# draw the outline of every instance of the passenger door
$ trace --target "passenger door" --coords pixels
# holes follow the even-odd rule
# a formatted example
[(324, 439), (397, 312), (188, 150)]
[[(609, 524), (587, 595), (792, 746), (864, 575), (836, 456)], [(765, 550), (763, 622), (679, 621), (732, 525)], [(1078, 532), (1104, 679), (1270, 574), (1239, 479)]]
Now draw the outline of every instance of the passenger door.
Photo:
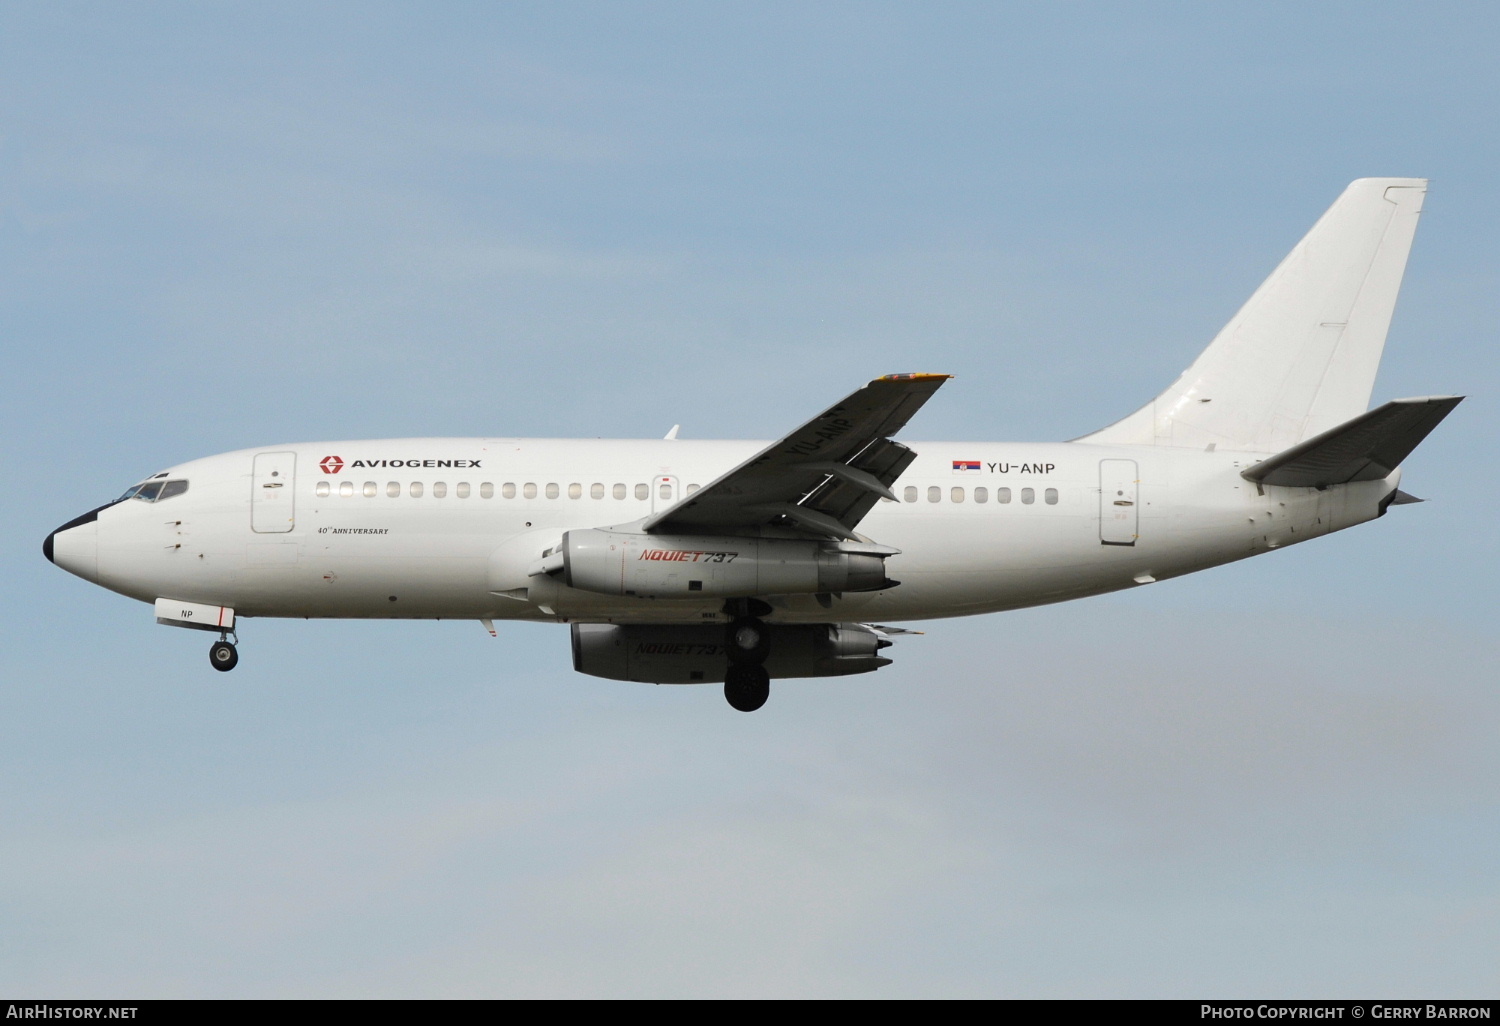
[(1138, 470), (1136, 461), (1121, 459), (1100, 460), (1100, 538), (1102, 544), (1134, 546), (1138, 538)]
[(257, 533), (288, 533), (294, 529), (295, 462), (296, 454), (292, 452), (257, 453), (253, 462), (252, 530)]

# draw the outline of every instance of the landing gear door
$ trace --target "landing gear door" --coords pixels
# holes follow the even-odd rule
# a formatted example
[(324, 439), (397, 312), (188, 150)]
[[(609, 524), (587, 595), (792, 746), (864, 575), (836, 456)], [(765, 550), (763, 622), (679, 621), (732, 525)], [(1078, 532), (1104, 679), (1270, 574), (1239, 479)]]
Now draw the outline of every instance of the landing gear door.
[(1136, 460), (1107, 459), (1100, 461), (1100, 538), (1102, 544), (1134, 546), (1138, 538), (1139, 480)]
[(258, 453), (253, 459), (252, 530), (257, 533), (287, 533), (294, 529), (295, 464), (296, 454), (292, 452)]

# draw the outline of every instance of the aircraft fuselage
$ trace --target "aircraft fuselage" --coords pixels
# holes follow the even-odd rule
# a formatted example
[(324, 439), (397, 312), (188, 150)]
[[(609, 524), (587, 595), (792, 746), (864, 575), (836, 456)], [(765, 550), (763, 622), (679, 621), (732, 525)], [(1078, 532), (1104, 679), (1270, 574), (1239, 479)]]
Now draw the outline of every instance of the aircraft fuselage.
[[(623, 623), (704, 623), (725, 617), (722, 599), (655, 599), (593, 593), (527, 574), (531, 563), (568, 530), (637, 523), (765, 447), (763, 442), (659, 440), (436, 439), (282, 445), (223, 454), (175, 466), (158, 477), (187, 483), (186, 491), (154, 501), (127, 498), (49, 539), (56, 563), (111, 590), (151, 603), (160, 598), (231, 607), (241, 616), (288, 617), (578, 620)], [(788, 595), (775, 600), (767, 621), (917, 620), (1015, 609), (1134, 587), (1243, 558), (1373, 519), (1396, 488), (1397, 478), (1319, 489), (1258, 486), (1239, 474), (1265, 455), (1066, 443), (929, 443), (893, 487), (900, 501), (880, 500), (860, 525), (860, 534), (900, 550), (885, 563), (899, 587), (831, 596)], [(677, 556), (687, 576), (701, 554)]]

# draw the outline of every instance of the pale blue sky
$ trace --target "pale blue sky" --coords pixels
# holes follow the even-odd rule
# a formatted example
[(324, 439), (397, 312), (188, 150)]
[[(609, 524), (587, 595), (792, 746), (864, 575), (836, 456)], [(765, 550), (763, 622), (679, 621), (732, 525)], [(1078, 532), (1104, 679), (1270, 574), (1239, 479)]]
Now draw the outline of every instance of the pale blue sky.
[[(4, 461), (11, 482), (0, 606), (0, 993), (114, 996), (850, 995), (855, 996), (1492, 996), (1500, 986), (1500, 782), (1495, 507), (1495, 327), (1500, 14), (1479, 4), (363, 4), (49, 4), (0, 7), (0, 326), (5, 342)], [(1416, 174), (1434, 179), (1375, 398), (1455, 392), (1472, 396), (1409, 461), (1404, 488), (1432, 499), (1340, 536), (1161, 586), (1056, 608), (930, 625), (875, 676), (781, 684), (762, 713), (734, 715), (714, 688), (650, 688), (573, 675), (563, 628), (437, 624), (246, 622), (236, 673), (214, 674), (199, 634), (156, 627), (149, 609), (65, 575), (40, 557), (45, 532), (166, 464), (231, 448), (326, 438), (480, 434), (731, 437), (771, 437), (873, 375), (911, 369), (957, 374), (905, 437), (1060, 439), (1128, 413), (1178, 373), (1351, 178)]]

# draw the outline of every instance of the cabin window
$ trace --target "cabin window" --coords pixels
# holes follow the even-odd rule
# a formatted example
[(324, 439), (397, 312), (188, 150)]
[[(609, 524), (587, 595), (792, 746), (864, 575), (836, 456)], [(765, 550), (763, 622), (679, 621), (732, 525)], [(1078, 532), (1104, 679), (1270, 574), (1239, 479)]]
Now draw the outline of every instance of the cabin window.
[(927, 502), (934, 503), (940, 502), (942, 490), (940, 486), (929, 486), (927, 493)]
[(529, 499), (534, 499), (537, 495), (537, 487), (535, 483), (528, 482), (523, 485), (522, 492), (524, 498)]
[(559, 497), (559, 486), (555, 483), (548, 483), (545, 487), (545, 495), (547, 499), (555, 499)]
[(974, 488), (974, 493), (973, 498), (975, 503), (983, 504), (988, 502), (988, 487), (980, 486)]
[(641, 500), (649, 499), (649, 486), (644, 483), (638, 483), (635, 487), (634, 491), (636, 499)]
[(395, 498), (401, 496), (401, 483), (393, 481), (387, 484), (386, 491), (387, 497)]
[(432, 494), (434, 498), (444, 498), (447, 493), (447, 486), (445, 482), (435, 482), (432, 487)]
[(672, 498), (673, 490), (671, 483), (662, 483), (659, 487), (659, 497), (664, 500), (668, 500)]
[(596, 500), (603, 499), (605, 495), (605, 486), (601, 483), (595, 483), (590, 486), (590, 497)]
[[(506, 499), (512, 499), (516, 497), (517, 492), (516, 485), (511, 482), (505, 482), (502, 486), (501, 491), (502, 497)], [(490, 497), (487, 493), (484, 497)]]
[(1044, 492), (1044, 500), (1046, 504), (1055, 505), (1058, 503), (1059, 495), (1057, 488), (1047, 488)]
[(613, 485), (612, 492), (613, 498), (617, 500), (624, 500), (627, 496), (627, 486), (623, 483), (617, 483)]
[(331, 490), (331, 486), (329, 482), (325, 481), (319, 481), (316, 486), (315, 493), (317, 497), (329, 497)]
[(997, 503), (1008, 504), (1012, 501), (1012, 493), (1010, 487), (1000, 487), (996, 489), (996, 499)]
[(1035, 500), (1035, 489), (1030, 487), (1021, 488), (1021, 502), (1024, 504), (1033, 504)]
[(694, 493), (700, 489), (700, 485), (695, 483), (687, 485), (685, 490), (685, 494), (690, 495)]
[(965, 501), (965, 489), (962, 487), (953, 487), (950, 491), (950, 498), (953, 503), (961, 503)]
[(908, 503), (915, 503), (918, 499), (918, 489), (914, 486), (906, 486), (904, 489), (904, 501)]
[(567, 491), (569, 499), (578, 499), (582, 497), (582, 485), (579, 483), (569, 483)]
[(340, 497), (352, 497), (354, 493), (354, 482), (346, 480), (340, 483), (339, 488)]
[(376, 497), (378, 490), (378, 486), (377, 482), (371, 481), (366, 481), (363, 486), (363, 495), (368, 498)]
[(456, 487), (456, 497), (462, 499), (470, 497), (470, 484), (467, 482), (459, 482)]
[(494, 493), (494, 485), (490, 482), (485, 482), (480, 485), (480, 497), (483, 499), (489, 499), (493, 497)]
[(412, 482), (409, 487), (409, 493), (412, 498), (420, 498), (424, 492), (424, 485), (420, 482)]

